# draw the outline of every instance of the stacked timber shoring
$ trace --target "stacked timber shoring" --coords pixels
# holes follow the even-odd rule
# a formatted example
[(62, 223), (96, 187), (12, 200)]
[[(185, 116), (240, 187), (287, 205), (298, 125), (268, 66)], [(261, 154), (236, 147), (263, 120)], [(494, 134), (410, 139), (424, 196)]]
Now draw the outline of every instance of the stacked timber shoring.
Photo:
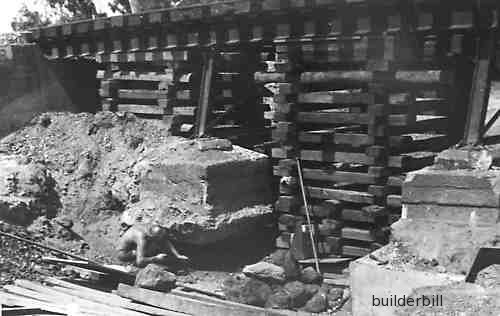
[[(463, 131), (478, 35), (495, 25), (498, 1), (478, 1), (389, 0), (240, 0), (87, 21), (35, 30), (33, 36), (49, 59), (57, 59), (89, 56), (112, 68), (105, 73), (126, 70), (115, 65), (117, 60), (132, 68), (144, 65), (161, 64), (154, 75), (170, 76), (167, 94), (162, 85), (151, 84), (158, 105), (175, 90), (175, 95), (164, 113), (173, 113), (176, 107), (182, 108), (181, 131), (191, 132), (196, 110), (202, 102), (199, 81), (208, 55), (215, 57), (213, 82), (210, 86), (209, 134), (231, 138), (247, 145), (266, 141), (266, 127), (273, 127), (272, 154), (275, 174), (281, 183), (277, 205), (281, 234), (276, 242), (278, 247), (289, 247), (290, 236), (304, 219), (298, 187), (295, 158), (302, 159), (307, 196), (311, 201), (321, 255), (363, 255), (387, 241), (387, 228), (400, 214), (401, 186), (405, 173), (432, 164), (435, 153), (458, 141)], [(189, 71), (183, 72), (168, 58), (185, 51)], [(193, 74), (188, 81), (192, 86), (180, 79), (187, 73)], [(234, 137), (246, 130), (252, 137)]]

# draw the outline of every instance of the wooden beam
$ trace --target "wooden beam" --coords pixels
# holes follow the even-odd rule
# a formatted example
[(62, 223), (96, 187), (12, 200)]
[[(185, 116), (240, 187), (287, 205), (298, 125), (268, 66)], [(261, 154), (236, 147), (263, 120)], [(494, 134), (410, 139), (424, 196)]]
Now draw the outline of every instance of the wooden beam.
[(312, 316), (308, 313), (292, 312), (251, 307), (240, 304), (233, 304), (226, 302), (224, 304), (214, 303), (218, 299), (213, 299), (209, 302), (171, 294), (154, 291), (122, 284), (118, 286), (117, 293), (121, 296), (143, 303), (192, 315), (215, 316), (294, 316), (307, 315)]
[(195, 127), (195, 134), (199, 137), (203, 136), (206, 132), (207, 122), (209, 110), (211, 94), (212, 87), (212, 83), (214, 68), (215, 57), (213, 53), (206, 53), (204, 57), (204, 62), (202, 71), (201, 90), (200, 88), (199, 104), (198, 106), (199, 110), (197, 116)]
[(479, 55), (475, 66), (466, 121), (463, 143), (467, 145), (476, 145), (482, 140), (484, 129), (483, 127), (487, 110), (491, 85), (491, 72), (494, 59), (496, 52), (496, 44), (497, 40), (496, 35), (496, 29), (491, 31), (484, 35), (480, 36), (479, 41)]

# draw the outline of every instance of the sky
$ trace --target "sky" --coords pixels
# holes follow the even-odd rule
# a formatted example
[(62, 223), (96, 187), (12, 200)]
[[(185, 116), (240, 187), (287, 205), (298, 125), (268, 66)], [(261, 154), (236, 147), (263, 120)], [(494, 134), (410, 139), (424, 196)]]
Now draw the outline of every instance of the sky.
[[(0, 33), (11, 32), (12, 30), (10, 25), (12, 20), (17, 14), (23, 3), (27, 3), (28, 8), (33, 8), (39, 11), (44, 12), (44, 0), (0, 0)], [(107, 5), (107, 0), (94, 0), (97, 10), (105, 12), (109, 11)]]

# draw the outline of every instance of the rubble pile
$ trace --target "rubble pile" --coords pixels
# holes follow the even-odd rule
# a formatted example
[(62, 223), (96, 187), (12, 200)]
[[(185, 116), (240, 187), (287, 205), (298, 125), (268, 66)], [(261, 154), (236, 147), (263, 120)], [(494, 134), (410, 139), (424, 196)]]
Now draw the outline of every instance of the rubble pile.
[(231, 276), (224, 283), (224, 292), (227, 298), (236, 302), (269, 308), (299, 310), (313, 313), (332, 312), (339, 310), (350, 297), (350, 291), (346, 288), (325, 284), (321, 275), (312, 267), (302, 268), (292, 255), (291, 251), (282, 249), (276, 251), (266, 260), (244, 267), (242, 273)]

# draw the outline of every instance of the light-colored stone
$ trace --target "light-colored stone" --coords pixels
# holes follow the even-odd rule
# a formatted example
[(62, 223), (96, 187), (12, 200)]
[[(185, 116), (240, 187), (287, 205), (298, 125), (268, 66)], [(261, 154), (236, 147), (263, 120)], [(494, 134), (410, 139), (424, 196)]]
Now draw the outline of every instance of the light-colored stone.
[(286, 278), (285, 272), (283, 268), (274, 264), (265, 262), (259, 262), (252, 265), (248, 265), (244, 267), (243, 272), (246, 276), (253, 277), (259, 279), (268, 281), (273, 282), (281, 283), (285, 282)]
[[(420, 271), (406, 265), (394, 266), (390, 264), (384, 265), (379, 265), (377, 261), (372, 260), (367, 257), (363, 257), (351, 263), (350, 268), (351, 273), (352, 309), (353, 315), (360, 316), (390, 316), (395, 315), (399, 307), (389, 306), (373, 306), (373, 298), (387, 298), (393, 295), (403, 296), (411, 294), (414, 289), (425, 286), (442, 285), (450, 284), (464, 280), (465, 276), (459, 275)], [(382, 250), (377, 250), (373, 255), (378, 256), (378, 252)]]
[(435, 159), (435, 164), (447, 169), (464, 169), (487, 170), (489, 169), (493, 161), (493, 157), (487, 150), (475, 149), (449, 149), (439, 153)]
[(0, 220), (6, 221), (18, 224), (27, 224), (36, 218), (43, 215), (49, 217), (54, 217), (59, 207), (59, 200), (54, 188), (54, 182), (45, 166), (27, 161), (18, 156), (14, 156), (0, 155)]
[(402, 217), (410, 219), (419, 219), (429, 221), (436, 221), (461, 224), (467, 225), (471, 227), (496, 225), (499, 220), (500, 211), (498, 208), (476, 207), (468, 207), (428, 204), (420, 203), (422, 204), (404, 204), (402, 207)]
[(499, 186), (500, 186), (500, 170), (489, 170), (485, 171), (457, 169), (459, 170), (448, 170), (440, 168), (437, 166), (430, 166), (419, 170), (408, 173), (404, 181), (403, 185), (407, 185), (413, 187), (433, 187), (444, 188), (467, 189), (487, 189), (492, 190)]
[(464, 224), (435, 221), (431, 221), (423, 219), (402, 219), (392, 225), (392, 240), (404, 244), (409, 254), (427, 260), (435, 260), (449, 271), (453, 273), (467, 273), (471, 266), (480, 247), (490, 247), (496, 245), (499, 238), (500, 224), (496, 223), (491, 226), (471, 226)]

